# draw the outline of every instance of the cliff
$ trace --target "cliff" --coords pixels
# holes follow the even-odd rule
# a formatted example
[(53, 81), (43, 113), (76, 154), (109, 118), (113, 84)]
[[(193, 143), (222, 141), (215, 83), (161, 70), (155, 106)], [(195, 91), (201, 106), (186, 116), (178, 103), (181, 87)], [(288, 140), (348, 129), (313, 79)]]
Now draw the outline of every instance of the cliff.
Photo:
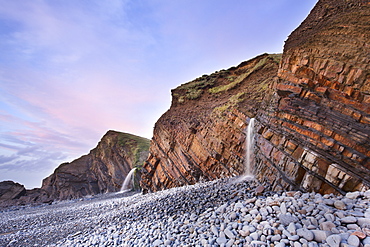
[[(42, 187), (31, 190), (26, 190), (24, 186), (10, 181), (0, 182), (0, 206), (23, 205), (35, 203), (49, 203), (55, 200), (74, 199), (88, 195), (92, 195), (109, 192), (115, 192), (120, 190), (124, 180), (132, 168), (137, 167), (139, 171), (148, 155), (150, 140), (130, 134), (114, 131), (108, 131), (102, 138), (98, 145), (87, 154), (69, 163), (65, 163), (56, 168), (53, 174), (43, 180)], [(137, 176), (141, 173), (137, 172)]]
[(143, 168), (142, 187), (149, 191), (155, 191), (186, 184), (192, 184), (198, 181), (243, 174), (245, 153), (245, 130), (251, 117), (256, 117), (256, 145), (254, 149), (254, 174), (258, 180), (270, 185), (274, 190), (287, 189), (296, 189), (326, 193), (343, 193), (347, 191), (366, 189), (370, 186), (370, 73), (369, 69), (370, 39), (370, 1), (351, 0), (347, 1), (320, 0), (303, 23), (291, 34), (286, 42), (281, 62), (278, 67), (278, 56), (265, 54), (228, 70), (223, 70), (208, 76), (204, 76), (172, 90), (172, 106), (156, 123), (149, 156)]
[(193, 184), (199, 181), (234, 176), (242, 173), (245, 153), (244, 141), (245, 137), (246, 120), (256, 115), (258, 109), (266, 107), (273, 92), (272, 88), (275, 81), (281, 55), (277, 54), (273, 55), (264, 54), (249, 61), (242, 63), (238, 66), (216, 72), (210, 75), (205, 75), (195, 80), (180, 86), (172, 91), (172, 106), (156, 123), (150, 149), (150, 155), (143, 168), (142, 187), (147, 191), (155, 191), (187, 184)]
[(370, 44), (370, 6), (369, 1), (326, 1), (319, 1), (308, 17), (289, 37), (284, 48), (284, 52), (278, 75), (279, 79), (276, 88), (277, 93), (268, 112), (259, 112), (257, 118), (260, 123), (257, 140), (256, 175), (259, 180), (270, 182), (274, 188), (289, 189), (293, 188), (324, 193), (342, 193), (346, 191), (359, 190), (370, 186), (370, 66)]
[(89, 154), (83, 156), (69, 163), (65, 163), (56, 168), (53, 174), (43, 180), (42, 189), (46, 191), (50, 196), (50, 198), (59, 200), (77, 198), (88, 195), (110, 192), (115, 192), (120, 190), (124, 180), (132, 168), (136, 167), (140, 168), (147, 157), (150, 140), (133, 135), (114, 131), (108, 131), (98, 144), (96, 148), (92, 149)]

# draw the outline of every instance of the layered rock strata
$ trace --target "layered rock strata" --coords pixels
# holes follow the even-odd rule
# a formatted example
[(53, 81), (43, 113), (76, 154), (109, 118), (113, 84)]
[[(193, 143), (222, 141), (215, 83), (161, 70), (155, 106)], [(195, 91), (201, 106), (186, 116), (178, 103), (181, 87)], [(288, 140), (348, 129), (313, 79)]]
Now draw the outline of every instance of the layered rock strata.
[(150, 142), (148, 139), (125, 133), (113, 131), (108, 131), (103, 137), (96, 148), (92, 149), (88, 155), (85, 155), (69, 163), (65, 163), (61, 165), (55, 170), (53, 174), (43, 180), (42, 189), (46, 191), (52, 199), (56, 199), (61, 200), (65, 199), (78, 198), (83, 196), (109, 192), (115, 192), (120, 190), (123, 182), (130, 170), (135, 167), (141, 168), (142, 164), (147, 157)]
[(285, 45), (283, 57), (278, 74), (279, 78), (273, 103), (267, 112), (259, 112), (257, 119), (260, 123), (257, 141), (256, 175), (259, 180), (269, 182), (276, 188), (292, 188), (325, 193), (359, 190), (370, 186), (370, 53), (370, 1), (319, 1), (308, 17), (290, 36)]
[[(245, 151), (245, 129), (251, 117), (256, 117), (256, 137), (254, 173), (260, 181), (270, 185), (274, 190), (287, 189), (296, 189), (326, 193), (343, 193), (347, 191), (367, 189), (370, 185), (370, 56), (370, 6), (369, 1), (350, 0), (346, 1), (320, 0), (304, 22), (290, 35), (285, 45), (283, 57), (277, 71), (276, 57), (264, 55), (243, 63), (237, 67), (199, 78), (172, 91), (172, 106), (156, 123), (149, 158), (145, 164), (142, 185), (147, 191), (155, 191), (186, 184), (192, 184), (203, 179), (207, 180), (243, 174)], [(262, 68), (258, 64), (265, 64)]]
[(0, 207), (16, 205), (21, 205), (45, 203), (49, 203), (55, 200), (76, 199), (88, 195), (94, 195), (107, 192), (115, 192), (120, 190), (123, 182), (131, 169), (137, 168), (133, 180), (137, 184), (134, 184), (134, 189), (138, 189), (137, 186), (140, 176), (140, 170), (149, 153), (150, 140), (130, 134), (114, 131), (108, 131), (102, 138), (97, 147), (91, 150), (89, 154), (83, 156), (69, 163), (65, 163), (56, 168), (53, 174), (43, 180), (42, 188), (37, 188), (30, 190), (26, 190), (24, 186), (10, 181), (0, 182)]
[(142, 187), (147, 191), (156, 191), (172, 187), (195, 183), (199, 181), (215, 179), (221, 177), (230, 177), (243, 173), (243, 167), (245, 152), (245, 129), (247, 125), (246, 120), (257, 113), (258, 109), (266, 105), (273, 91), (272, 89), (281, 55), (272, 55), (264, 54), (230, 69), (217, 72), (208, 76), (206, 75), (172, 90), (172, 106), (156, 123), (150, 149), (150, 155), (143, 168)]

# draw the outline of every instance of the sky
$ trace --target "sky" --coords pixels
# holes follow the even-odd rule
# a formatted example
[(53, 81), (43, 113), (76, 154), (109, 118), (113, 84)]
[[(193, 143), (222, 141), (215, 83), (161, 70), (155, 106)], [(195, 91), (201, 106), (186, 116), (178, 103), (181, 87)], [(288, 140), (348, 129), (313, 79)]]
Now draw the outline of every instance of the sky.
[(287, 36), (307, 17), (317, 0), (266, 0), (262, 1), (248, 0), (39, 0), (0, 0), (0, 181), (11, 180), (23, 184), (29, 189), (41, 186), (42, 179), (50, 175), (59, 164), (72, 161), (94, 148), (105, 133), (111, 129), (151, 138), (155, 121), (170, 107), (171, 99), (170, 90), (200, 76), (231, 67), (263, 53), (281, 53)]

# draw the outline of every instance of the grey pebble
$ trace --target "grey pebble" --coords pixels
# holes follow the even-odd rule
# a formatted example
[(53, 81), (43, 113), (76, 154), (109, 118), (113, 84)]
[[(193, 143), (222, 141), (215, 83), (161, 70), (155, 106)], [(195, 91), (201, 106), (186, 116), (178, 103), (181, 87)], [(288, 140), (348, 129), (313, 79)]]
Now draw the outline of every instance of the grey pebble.
[(360, 242), (359, 238), (358, 237), (354, 235), (350, 235), (348, 239), (347, 238), (347, 243), (350, 245), (357, 247), (359, 246)]
[(341, 236), (337, 235), (331, 235), (327, 237), (326, 240), (327, 244), (331, 247), (339, 247), (341, 242)]

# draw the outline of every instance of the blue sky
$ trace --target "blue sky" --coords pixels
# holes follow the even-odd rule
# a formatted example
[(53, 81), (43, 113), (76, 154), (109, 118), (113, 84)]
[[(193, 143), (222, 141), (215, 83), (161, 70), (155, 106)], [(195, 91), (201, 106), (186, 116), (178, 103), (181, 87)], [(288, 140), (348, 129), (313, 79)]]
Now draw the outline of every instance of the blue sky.
[(111, 0), (107, 1), (99, 0), (36, 0), (32, 1), (18, 0), (0, 0), (0, 180), (12, 180), (23, 184), (28, 188), (40, 187), (42, 179), (51, 174), (58, 165), (79, 157), (95, 147), (102, 136), (110, 129), (131, 133), (151, 139), (155, 121), (170, 107), (170, 90), (201, 75), (228, 68), (263, 53), (281, 53), (287, 37), (304, 19), (317, 1), (275, 0), (256, 1), (246, 0)]

